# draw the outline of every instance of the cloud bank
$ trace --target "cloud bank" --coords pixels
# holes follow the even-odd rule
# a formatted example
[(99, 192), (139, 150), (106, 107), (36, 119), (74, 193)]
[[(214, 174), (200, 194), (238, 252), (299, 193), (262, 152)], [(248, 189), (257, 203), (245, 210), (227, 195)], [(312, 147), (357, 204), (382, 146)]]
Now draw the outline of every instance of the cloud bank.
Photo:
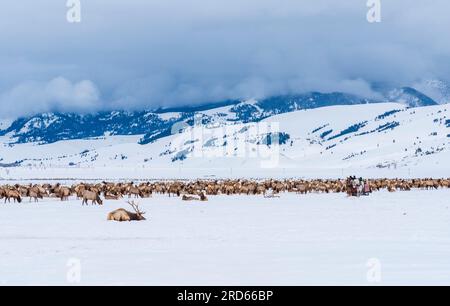
[(73, 83), (63, 77), (58, 77), (46, 83), (36, 82), (25, 82), (16, 86), (9, 91), (0, 95), (0, 103), (2, 110), (7, 114), (24, 114), (37, 113), (50, 111), (64, 111), (89, 112), (93, 110), (97, 110), (100, 106), (100, 101), (99, 92), (95, 85), (90, 81), (84, 80), (77, 83)]
[(82, 23), (67, 23), (65, 1), (43, 0), (3, 0), (0, 11), (0, 37), (2, 44), (0, 51), (0, 89), (1, 117), (53, 110), (88, 111), (109, 108), (139, 109), (202, 103), (226, 99), (262, 97), (279, 94), (291, 94), (314, 90), (321, 91), (343, 91), (366, 96), (377, 96), (372, 84), (395, 86), (413, 85), (431, 78), (448, 82), (450, 78), (450, 41), (448, 37), (450, 2), (443, 0), (428, 1), (382, 0), (382, 23), (371, 24), (366, 21), (367, 8), (365, 0), (332, 1), (328, 0), (134, 0), (124, 1), (81, 0)]

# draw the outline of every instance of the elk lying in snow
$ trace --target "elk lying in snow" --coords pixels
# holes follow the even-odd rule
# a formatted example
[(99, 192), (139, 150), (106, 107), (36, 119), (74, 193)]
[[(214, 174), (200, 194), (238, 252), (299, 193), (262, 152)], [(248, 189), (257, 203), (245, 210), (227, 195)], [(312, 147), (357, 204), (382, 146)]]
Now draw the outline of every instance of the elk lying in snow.
[(115, 194), (105, 194), (105, 199), (108, 200), (118, 200), (123, 197), (122, 196), (121, 194), (113, 195)]
[(145, 220), (147, 219), (143, 216), (145, 212), (140, 211), (138, 205), (134, 203), (134, 201), (130, 202), (126, 202), (131, 205), (131, 206), (135, 212), (135, 213), (130, 212), (122, 208), (116, 210), (108, 214), (107, 219), (109, 221), (116, 221), (120, 222), (127, 221), (138, 221)]
[(277, 193), (277, 192), (271, 189), (267, 190), (269, 191), (264, 192), (264, 198), (280, 198), (280, 197)]
[(183, 195), (182, 198), (183, 201), (195, 201), (195, 200), (199, 201), (200, 199), (199, 197), (193, 196)]
[(92, 205), (96, 204), (101, 205), (103, 205), (103, 202), (97, 192), (85, 190), (83, 193), (83, 198), (82, 205), (86, 204), (87, 206), (89, 200), (92, 201)]
[(205, 194), (206, 193), (203, 192), (199, 193), (199, 196), (197, 196), (183, 195), (182, 198), (183, 201), (208, 201), (208, 199)]

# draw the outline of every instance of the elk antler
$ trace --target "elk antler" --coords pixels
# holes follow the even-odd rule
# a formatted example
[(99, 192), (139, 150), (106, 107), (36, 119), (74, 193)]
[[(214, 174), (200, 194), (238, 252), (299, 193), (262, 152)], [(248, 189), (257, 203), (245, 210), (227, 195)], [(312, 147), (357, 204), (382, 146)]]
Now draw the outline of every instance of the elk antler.
[(138, 213), (138, 211), (136, 207), (136, 203), (135, 205), (134, 201), (127, 201), (127, 202), (133, 209), (134, 211)]
[(136, 213), (141, 215), (145, 214), (145, 212), (141, 212), (139, 209), (138, 205), (133, 201), (129, 202), (131, 201), (126, 202), (133, 207), (132, 208), (135, 210)]

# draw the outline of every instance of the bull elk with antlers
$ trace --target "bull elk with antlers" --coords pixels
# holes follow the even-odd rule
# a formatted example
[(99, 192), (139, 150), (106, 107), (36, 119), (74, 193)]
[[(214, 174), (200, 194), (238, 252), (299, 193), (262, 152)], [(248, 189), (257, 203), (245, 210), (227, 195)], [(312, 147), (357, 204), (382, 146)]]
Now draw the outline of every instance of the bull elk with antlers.
[(134, 209), (135, 213), (130, 212), (122, 208), (116, 210), (108, 214), (107, 219), (109, 221), (116, 221), (120, 222), (127, 221), (140, 221), (145, 220), (147, 219), (143, 216), (145, 212), (140, 211), (139, 206), (133, 202), (135, 201), (130, 201), (132, 202), (126, 202)]

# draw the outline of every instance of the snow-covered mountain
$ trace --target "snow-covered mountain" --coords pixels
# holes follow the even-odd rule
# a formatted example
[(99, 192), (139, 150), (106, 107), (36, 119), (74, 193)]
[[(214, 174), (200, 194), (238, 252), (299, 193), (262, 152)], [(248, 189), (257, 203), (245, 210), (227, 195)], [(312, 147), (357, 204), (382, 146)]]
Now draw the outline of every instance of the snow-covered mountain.
[(436, 105), (438, 103), (426, 95), (411, 87), (403, 87), (401, 88), (392, 90), (387, 94), (388, 101), (395, 101), (407, 105), (411, 107), (416, 107)]
[[(140, 135), (139, 143), (144, 145), (170, 135), (174, 132), (173, 127), (179, 125), (192, 125), (194, 118), (194, 114), (201, 114), (203, 123), (219, 122), (226, 123), (242, 123), (257, 122), (275, 115), (306, 109), (311, 109), (328, 106), (343, 105), (351, 105), (380, 102), (375, 100), (338, 92), (332, 93), (324, 93), (312, 92), (299, 95), (278, 96), (260, 100), (250, 100), (244, 101), (234, 100), (204, 105), (200, 107), (187, 107), (146, 111), (114, 111), (83, 115), (70, 113), (45, 113), (3, 122), (0, 126), (0, 136), (6, 136), (9, 144), (17, 144), (34, 142), (45, 143), (51, 143), (62, 140), (82, 139), (110, 135)], [(389, 93), (388, 101), (396, 101), (411, 107), (437, 105), (432, 99), (412, 88), (403, 88)]]
[[(253, 100), (198, 111), (195, 118), (187, 116), (188, 112), (159, 111), (155, 113), (143, 113), (138, 118), (151, 118), (154, 126), (170, 129), (170, 133), (164, 137), (155, 137), (150, 141), (142, 126), (130, 126), (137, 135), (123, 131), (120, 123), (131, 115), (124, 113), (115, 113), (115, 124), (110, 122), (111, 116), (103, 115), (109, 133), (100, 135), (93, 132), (92, 137), (47, 143), (31, 142), (17, 142), (16, 133), (22, 136), (36, 128), (49, 128), (62, 117), (44, 116), (41, 121), (12, 129), (0, 137), (0, 162), (4, 170), (0, 170), (0, 177), (46, 177), (133, 178), (199, 176), (269, 176), (278, 171), (276, 175), (327, 177), (358, 173), (374, 176), (398, 175), (423, 176), (450, 176), (450, 105), (434, 105), (414, 108), (398, 103), (383, 103), (329, 106), (310, 109), (288, 111), (272, 111), (277, 115), (268, 115), (263, 104)], [(252, 108), (250, 120), (240, 120), (237, 109)], [(94, 127), (88, 116), (83, 118), (88, 126)], [(134, 125), (145, 124), (131, 116)], [(62, 119), (72, 120), (70, 116)]]
[(425, 80), (419, 83), (414, 85), (414, 87), (422, 92), (431, 98), (435, 101), (441, 104), (450, 103), (450, 84), (444, 81), (435, 79), (428, 79), (430, 80)]

